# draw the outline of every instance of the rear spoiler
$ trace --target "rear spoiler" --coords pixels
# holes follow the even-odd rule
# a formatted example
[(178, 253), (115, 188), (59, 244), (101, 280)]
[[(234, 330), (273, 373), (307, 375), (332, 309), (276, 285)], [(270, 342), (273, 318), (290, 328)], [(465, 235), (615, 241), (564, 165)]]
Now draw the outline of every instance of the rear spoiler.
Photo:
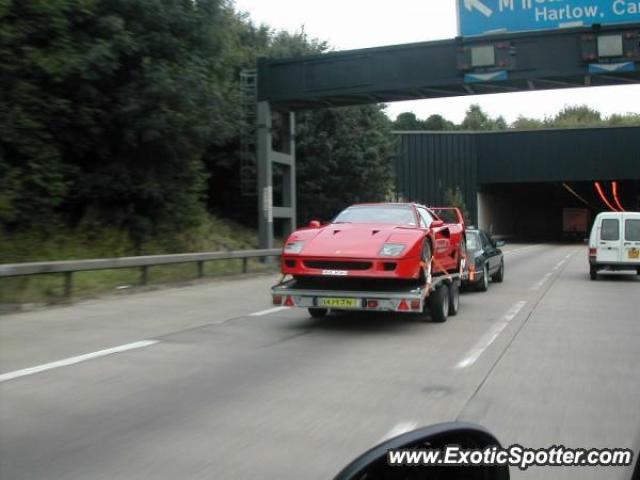
[[(465, 220), (460, 209), (456, 207), (428, 207), (434, 213), (442, 220), (447, 224), (460, 224), (465, 227)], [(455, 221), (449, 221), (454, 219), (455, 217)]]

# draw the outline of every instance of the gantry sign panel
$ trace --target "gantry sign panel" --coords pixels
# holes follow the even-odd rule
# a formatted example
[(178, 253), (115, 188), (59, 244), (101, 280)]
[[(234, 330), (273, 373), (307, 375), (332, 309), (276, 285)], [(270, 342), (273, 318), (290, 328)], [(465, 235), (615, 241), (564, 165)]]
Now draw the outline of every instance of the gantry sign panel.
[(635, 0), (473, 0), (456, 0), (458, 16), (458, 34), (464, 37), (499, 33), (552, 30), (574, 27), (586, 27), (636, 23), (640, 21), (640, 1)]
[[(280, 60), (260, 60), (258, 67), (258, 137), (260, 235), (261, 247), (270, 248), (273, 244), (273, 218), (284, 218), (287, 231), (295, 227), (295, 146), (293, 142), (293, 115), (280, 123), (286, 130), (278, 134), (288, 139), (286, 152), (278, 151), (272, 140), (278, 132), (272, 127), (274, 114), (285, 117), (295, 110), (430, 98), (516, 92), (588, 86), (625, 85), (640, 83), (640, 23), (586, 28), (566, 28), (555, 31), (492, 35), (331, 53), (322, 55)], [(289, 204), (273, 206), (272, 162), (280, 163), (286, 167), (283, 196)]]

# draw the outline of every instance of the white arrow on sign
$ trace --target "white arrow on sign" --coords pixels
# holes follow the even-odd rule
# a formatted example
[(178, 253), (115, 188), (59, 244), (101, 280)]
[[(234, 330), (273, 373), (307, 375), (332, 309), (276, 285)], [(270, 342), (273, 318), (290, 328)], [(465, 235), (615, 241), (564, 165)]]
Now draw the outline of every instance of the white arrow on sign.
[(493, 14), (493, 10), (485, 5), (479, 0), (464, 0), (464, 5), (467, 10), (472, 11), (474, 8), (487, 17), (489, 17)]

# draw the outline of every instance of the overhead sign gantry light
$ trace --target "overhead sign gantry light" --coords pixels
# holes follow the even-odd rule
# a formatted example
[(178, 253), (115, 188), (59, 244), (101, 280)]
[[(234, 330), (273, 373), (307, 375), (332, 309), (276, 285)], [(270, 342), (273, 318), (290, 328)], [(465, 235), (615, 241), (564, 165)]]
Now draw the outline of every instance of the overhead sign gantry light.
[(550, 30), (572, 27), (589, 27), (593, 25), (609, 25), (640, 22), (640, 1), (636, 0), (519, 0), (457, 0), (459, 35), (465, 37), (501, 33)]

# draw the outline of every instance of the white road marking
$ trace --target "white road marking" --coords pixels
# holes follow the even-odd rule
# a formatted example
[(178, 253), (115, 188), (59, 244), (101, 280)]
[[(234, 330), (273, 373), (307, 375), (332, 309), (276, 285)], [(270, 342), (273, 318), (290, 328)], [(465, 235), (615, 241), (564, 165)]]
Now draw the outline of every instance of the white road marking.
[(288, 310), (291, 308), (289, 307), (276, 307), (270, 309), (250, 314), (250, 316), (256, 317), (261, 316), (263, 316), (282, 311)]
[(396, 425), (388, 432), (381, 438), (380, 443), (390, 439), (411, 431), (416, 429), (419, 424), (415, 421), (404, 421), (406, 422), (401, 422)]
[(107, 356), (132, 350), (148, 347), (160, 342), (156, 340), (145, 340), (104, 350), (73, 357), (21, 370), (6, 373), (0, 375), (0, 383), (22, 377), (39, 373), (58, 368), (72, 365), (93, 359)]
[(515, 253), (519, 253), (525, 251), (533, 249), (540, 247), (540, 245), (533, 245), (531, 246), (523, 247), (512, 250), (511, 250), (504, 252), (504, 255), (510, 255)]
[(545, 274), (543, 278), (531, 288), (532, 291), (536, 291), (540, 289), (552, 276), (553, 275), (550, 271), (549, 273)]
[(468, 353), (463, 360), (459, 362), (456, 366), (457, 369), (461, 369), (466, 368), (474, 364), (484, 352), (496, 339), (507, 326), (518, 314), (524, 307), (528, 303), (525, 301), (519, 301), (508, 310), (493, 327), (490, 331), (488, 331)]

